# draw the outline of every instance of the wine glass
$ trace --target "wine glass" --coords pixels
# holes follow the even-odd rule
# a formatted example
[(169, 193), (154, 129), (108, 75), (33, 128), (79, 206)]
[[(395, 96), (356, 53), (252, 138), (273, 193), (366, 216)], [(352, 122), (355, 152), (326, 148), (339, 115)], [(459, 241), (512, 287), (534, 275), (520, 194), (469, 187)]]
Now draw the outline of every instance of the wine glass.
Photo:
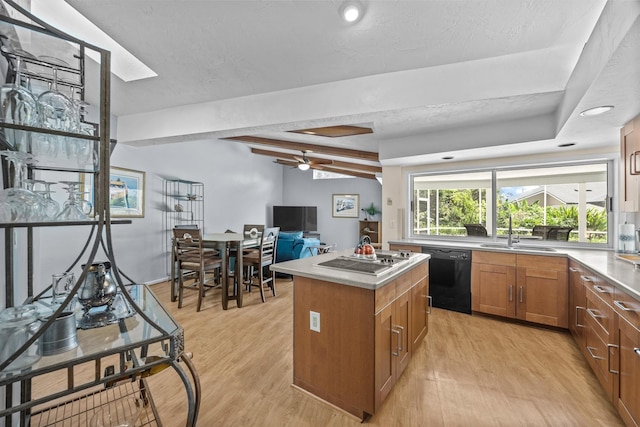
[[(1, 115), (0, 119), (6, 123), (29, 126), (37, 126), (38, 122), (38, 103), (36, 97), (26, 88), (22, 86), (21, 67), (21, 56), (15, 55), (15, 66), (16, 76), (14, 82), (5, 84), (0, 88), (0, 105)], [(21, 151), (27, 152), (29, 133), (22, 131), (10, 129), (5, 129), (10, 135), (10, 139), (14, 146)]]
[(69, 132), (74, 132), (77, 128), (77, 121), (76, 110), (73, 103), (69, 97), (58, 91), (57, 80), (57, 76), (58, 68), (54, 66), (52, 69), (52, 80), (50, 89), (42, 93), (38, 98), (38, 111), (40, 120), (40, 124), (43, 128)]
[(22, 222), (37, 221), (41, 219), (40, 202), (40, 196), (23, 187), (23, 179), (25, 172), (27, 162), (32, 161), (32, 156), (26, 153), (6, 150), (0, 151), (0, 155), (6, 156), (10, 166), (13, 166), (13, 187), (0, 190), (0, 214), (2, 222)]
[(74, 181), (60, 181), (60, 183), (66, 185), (66, 187), (62, 187), (69, 193), (68, 199), (64, 203), (63, 209), (55, 219), (62, 221), (80, 221), (89, 219), (83, 210), (83, 204), (85, 201), (78, 198), (79, 186), (82, 182)]
[(45, 186), (45, 190), (35, 191), (42, 196), (44, 200), (44, 213), (45, 219), (51, 220), (55, 220), (61, 210), (60, 206), (58, 202), (52, 199), (51, 194), (55, 192), (51, 190), (51, 185), (56, 183), (55, 182), (37, 181), (39, 183)]

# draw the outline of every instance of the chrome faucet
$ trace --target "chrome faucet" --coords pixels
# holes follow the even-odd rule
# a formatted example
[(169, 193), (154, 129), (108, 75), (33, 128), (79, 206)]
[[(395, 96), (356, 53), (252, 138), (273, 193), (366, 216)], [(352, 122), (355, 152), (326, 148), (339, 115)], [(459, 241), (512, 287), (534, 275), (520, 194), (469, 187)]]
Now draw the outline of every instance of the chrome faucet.
[[(512, 217), (510, 214), (509, 218), (508, 229), (508, 247), (512, 247), (513, 243), (519, 243), (519, 235), (513, 236), (512, 221)], [(515, 242), (514, 241), (514, 236), (515, 238)]]

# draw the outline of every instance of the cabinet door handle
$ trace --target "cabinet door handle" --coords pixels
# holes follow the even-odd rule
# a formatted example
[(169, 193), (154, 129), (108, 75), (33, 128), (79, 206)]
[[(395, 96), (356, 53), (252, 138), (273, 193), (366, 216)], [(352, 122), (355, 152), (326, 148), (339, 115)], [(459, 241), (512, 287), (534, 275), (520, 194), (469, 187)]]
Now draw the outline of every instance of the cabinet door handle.
[(580, 306), (576, 306), (575, 317), (575, 326), (578, 327), (584, 328), (585, 325), (581, 324), (578, 323), (578, 315), (579, 309), (585, 310), (585, 307)]
[(599, 293), (609, 293), (605, 289), (598, 285), (593, 285), (593, 288)]
[(591, 277), (583, 275), (580, 276), (583, 281), (588, 282), (592, 282), (594, 281)]
[(509, 285), (509, 302), (513, 301), (513, 285)]
[(519, 302), (522, 303), (524, 302), (524, 291), (523, 286), (520, 286), (519, 289)]
[(610, 349), (613, 348), (619, 348), (619, 346), (614, 344), (607, 344), (607, 369), (609, 373), (615, 374), (619, 374), (619, 371), (612, 370), (611, 368), (611, 364)]
[(639, 175), (640, 173), (637, 169), (636, 166), (636, 156), (639, 152), (640, 151), (636, 151), (630, 154), (630, 175)]
[(640, 348), (637, 348), (637, 347), (632, 350), (634, 351), (636, 355), (640, 356)]
[(428, 307), (427, 314), (431, 314), (433, 305), (432, 304), (432, 300), (433, 302), (432, 296), (427, 296), (428, 302)]
[(399, 329), (399, 345), (398, 352), (400, 352), (404, 351), (404, 327), (400, 325), (395, 325), (395, 327)]
[[(398, 336), (398, 341), (396, 342), (399, 342), (400, 338), (400, 331), (396, 330), (397, 329), (393, 329), (391, 330), (393, 334), (397, 334)], [(392, 351), (392, 355), (395, 356), (399, 356), (399, 349), (397, 344), (395, 350), (396, 351)]]
[(621, 301), (614, 300), (614, 305), (615, 305), (624, 311), (633, 311), (633, 309), (625, 306), (623, 302)]
[(594, 355), (593, 350), (597, 350), (593, 347), (591, 347), (587, 346), (586, 348), (592, 358), (595, 359), (603, 360), (606, 358)]

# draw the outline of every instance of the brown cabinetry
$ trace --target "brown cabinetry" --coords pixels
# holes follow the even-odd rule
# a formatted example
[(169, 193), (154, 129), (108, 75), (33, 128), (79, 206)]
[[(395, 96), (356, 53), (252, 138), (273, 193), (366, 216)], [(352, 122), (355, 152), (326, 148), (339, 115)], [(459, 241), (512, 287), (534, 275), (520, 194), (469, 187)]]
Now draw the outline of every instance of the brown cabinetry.
[(429, 285), (428, 264), (422, 264), (412, 270), (411, 307), (411, 339), (413, 348), (417, 348), (428, 333), (428, 321), (431, 305), (431, 298), (429, 295)]
[(381, 248), (382, 243), (381, 230), (381, 226), (379, 221), (359, 221), (359, 237), (365, 236), (369, 237), (372, 245), (377, 249)]
[(379, 408), (408, 364), (410, 356), (410, 326), (411, 301), (409, 297), (411, 291), (406, 291), (375, 315), (375, 370), (376, 388), (375, 407)]
[(568, 323), (568, 287), (567, 262), (566, 258), (506, 253), (474, 251), (472, 258), (472, 310), (479, 312), (553, 326), (566, 328)]
[(640, 425), (640, 330), (621, 315), (618, 319), (619, 357), (619, 372), (617, 386), (615, 389), (615, 403), (620, 414), (627, 425), (632, 426)]
[(636, 212), (640, 210), (639, 202), (640, 178), (640, 115), (626, 124), (620, 131), (620, 207), (621, 211), (630, 212)]
[[(368, 414), (373, 414), (379, 408), (410, 361), (412, 352), (426, 335), (428, 306), (422, 301), (427, 301), (428, 283), (428, 262), (424, 261), (407, 271), (390, 282), (374, 290), (294, 275), (294, 385), (362, 419)], [(319, 331), (310, 330), (310, 312), (319, 313)], [(413, 301), (420, 301), (422, 312), (413, 306)]]
[(579, 347), (585, 351), (585, 343), (586, 335), (585, 331), (584, 318), (586, 311), (586, 292), (582, 280), (582, 276), (584, 272), (583, 268), (578, 264), (571, 260), (569, 263), (569, 321), (568, 327)]

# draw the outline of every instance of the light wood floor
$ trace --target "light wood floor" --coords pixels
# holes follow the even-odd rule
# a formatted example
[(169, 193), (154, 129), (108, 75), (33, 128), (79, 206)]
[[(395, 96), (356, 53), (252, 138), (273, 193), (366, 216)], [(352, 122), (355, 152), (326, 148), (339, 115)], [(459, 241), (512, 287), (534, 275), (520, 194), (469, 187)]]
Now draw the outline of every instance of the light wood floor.
[[(381, 409), (366, 423), (375, 426), (623, 426), (614, 408), (606, 399), (595, 377), (568, 333), (521, 325), (476, 315), (471, 316), (434, 308), (430, 321), (429, 334)], [(186, 293), (184, 307), (178, 311), (176, 303), (170, 303), (167, 283), (151, 287), (185, 329), (185, 349), (194, 354), (193, 361), (199, 372), (203, 393), (198, 426), (354, 426), (359, 424), (351, 418), (292, 388), (292, 282), (280, 280), (277, 287), (279, 294), (262, 305), (257, 291), (245, 295), (245, 306), (239, 310), (231, 303), (228, 311), (221, 310), (219, 291), (213, 290), (206, 295), (201, 312), (196, 313), (196, 293)], [(183, 425), (183, 392), (174, 375), (163, 373), (150, 378), (154, 399), (160, 407), (163, 424), (170, 427)]]

